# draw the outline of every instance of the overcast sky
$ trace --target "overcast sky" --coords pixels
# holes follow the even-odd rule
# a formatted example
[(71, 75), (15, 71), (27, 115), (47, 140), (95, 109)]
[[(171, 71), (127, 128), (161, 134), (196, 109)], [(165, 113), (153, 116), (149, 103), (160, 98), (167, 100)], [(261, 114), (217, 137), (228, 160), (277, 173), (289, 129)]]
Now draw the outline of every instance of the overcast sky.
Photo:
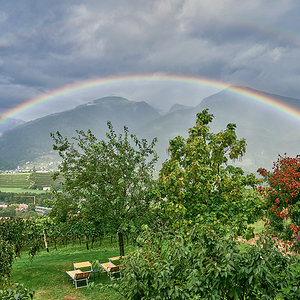
[[(25, 101), (67, 85), (95, 78), (121, 75), (162, 73), (192, 76), (199, 76), (250, 87), (281, 95), (300, 98), (300, 0), (157, 0), (89, 0), (83, 1), (69, 0), (0, 0), (0, 113)], [(18, 116), (24, 118), (32, 118), (49, 112), (74, 106), (82, 102), (108, 95), (116, 95), (130, 97), (134, 100), (145, 100), (164, 109), (174, 101), (194, 106), (205, 95), (214, 92), (214, 89), (171, 84), (166, 85), (143, 83), (138, 86), (127, 83), (88, 91), (62, 99), (56, 99)], [(164, 99), (164, 104), (160, 101), (160, 97)]]

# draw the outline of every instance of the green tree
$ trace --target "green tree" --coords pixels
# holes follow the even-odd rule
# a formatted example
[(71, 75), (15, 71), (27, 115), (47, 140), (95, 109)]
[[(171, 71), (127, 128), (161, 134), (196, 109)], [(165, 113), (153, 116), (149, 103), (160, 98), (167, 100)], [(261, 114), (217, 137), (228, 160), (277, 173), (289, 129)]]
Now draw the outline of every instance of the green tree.
[(253, 223), (261, 215), (262, 202), (258, 194), (247, 197), (247, 188), (256, 186), (257, 180), (253, 174), (245, 176), (242, 169), (228, 164), (229, 160), (239, 159), (246, 152), (246, 140), (237, 138), (235, 124), (228, 124), (225, 130), (215, 133), (210, 132), (209, 125), (213, 119), (213, 115), (208, 113), (208, 109), (201, 112), (197, 114), (196, 126), (189, 129), (189, 135), (187, 139), (179, 136), (170, 141), (169, 152), (171, 157), (164, 163), (160, 172), (161, 196), (166, 199), (166, 208), (171, 216), (174, 211), (175, 222), (181, 222), (178, 213), (182, 214), (183, 219), (193, 223), (208, 224), (218, 227), (220, 231), (226, 225), (237, 234), (242, 234), (246, 229), (248, 224)]
[(10, 277), (12, 265), (15, 258), (20, 256), (22, 251), (26, 248), (29, 252), (30, 257), (33, 258), (42, 246), (41, 241), (42, 232), (38, 228), (36, 221), (35, 219), (27, 220), (19, 218), (4, 218), (0, 220), (0, 287), (5, 286), (8, 284)]
[(129, 133), (128, 129), (125, 125), (123, 134), (116, 134), (111, 123), (107, 122), (108, 132), (105, 140), (99, 140), (88, 130), (87, 132), (77, 131), (77, 137), (72, 137), (75, 142), (70, 142), (68, 138), (62, 136), (59, 132), (51, 135), (55, 142), (53, 149), (58, 151), (62, 159), (59, 169), (55, 176), (62, 175), (64, 179), (62, 192), (56, 193), (51, 214), (55, 216), (57, 220), (65, 222), (76, 217), (82, 221), (85, 220), (89, 225), (85, 230), (93, 230), (89, 227), (92, 223), (94, 228), (109, 233), (117, 233), (119, 238), (120, 255), (124, 255), (123, 235), (140, 223), (146, 222), (152, 198), (150, 192), (154, 185), (153, 175), (154, 165), (157, 159), (154, 149), (156, 138), (150, 144), (144, 139), (140, 140), (134, 135)]
[(0, 213), (0, 217), (15, 217), (16, 215), (16, 209), (20, 206), (16, 204), (12, 204), (7, 207), (2, 209)]

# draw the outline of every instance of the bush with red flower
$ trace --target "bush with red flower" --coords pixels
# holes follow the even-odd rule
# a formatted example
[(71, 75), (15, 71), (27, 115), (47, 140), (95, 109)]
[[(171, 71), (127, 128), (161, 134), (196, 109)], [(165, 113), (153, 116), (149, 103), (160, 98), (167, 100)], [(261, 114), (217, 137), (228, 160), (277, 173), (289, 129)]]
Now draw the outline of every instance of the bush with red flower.
[(298, 155), (294, 158), (284, 156), (280, 156), (273, 164), (273, 168), (271, 172), (269, 172), (265, 169), (261, 168), (256, 171), (265, 179), (268, 186), (260, 187), (259, 190), (267, 199), (268, 212), (266, 216), (268, 219), (266, 223), (279, 238), (286, 241), (295, 241), (294, 246), (299, 249), (300, 221), (300, 161), (300, 155)]

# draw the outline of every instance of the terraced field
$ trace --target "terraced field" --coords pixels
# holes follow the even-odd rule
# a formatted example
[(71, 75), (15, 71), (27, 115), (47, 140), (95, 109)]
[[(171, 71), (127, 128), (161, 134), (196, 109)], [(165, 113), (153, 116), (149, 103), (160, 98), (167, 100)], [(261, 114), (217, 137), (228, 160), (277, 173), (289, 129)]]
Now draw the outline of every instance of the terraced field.
[(62, 178), (58, 178), (55, 182), (52, 178), (52, 173), (44, 173), (34, 172), (32, 173), (26, 173), (4, 174), (0, 174), (0, 190), (4, 191), (10, 189), (37, 189), (41, 190), (44, 187), (52, 186), (59, 187), (62, 181)]
[(30, 183), (28, 179), (30, 175), (30, 173), (17, 173), (15, 174), (0, 174), (0, 189), (3, 188), (20, 188), (25, 189), (29, 187)]
[(30, 184), (29, 187), (35, 189), (42, 189), (43, 187), (47, 187), (51, 186), (58, 187), (61, 185), (62, 179), (61, 177), (57, 178), (58, 179), (54, 181), (52, 178), (53, 173), (46, 173), (32, 172), (28, 180)]

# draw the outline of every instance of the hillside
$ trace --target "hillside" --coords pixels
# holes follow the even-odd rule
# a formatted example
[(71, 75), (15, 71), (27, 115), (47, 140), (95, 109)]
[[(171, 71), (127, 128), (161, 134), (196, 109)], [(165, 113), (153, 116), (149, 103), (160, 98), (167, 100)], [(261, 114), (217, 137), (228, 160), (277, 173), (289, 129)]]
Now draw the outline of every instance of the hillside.
[(60, 176), (55, 181), (52, 179), (53, 173), (48, 172), (43, 173), (39, 172), (32, 172), (30, 173), (24, 173), (4, 174), (0, 174), (0, 191), (3, 187), (4, 189), (8, 188), (35, 189), (41, 189), (44, 187), (48, 187), (53, 186), (59, 188), (63, 180)]
[[(70, 110), (54, 114), (26, 123), (3, 134), (0, 139), (0, 169), (14, 168), (19, 165), (25, 164), (26, 162), (36, 160), (42, 157), (46, 158), (49, 154), (53, 154), (52, 149), (53, 140), (49, 137), (51, 132), (60, 131), (62, 135), (71, 137), (75, 135), (75, 130), (84, 130), (91, 129), (94, 134), (104, 139), (107, 128), (106, 123), (110, 120), (116, 130), (120, 130), (125, 124), (133, 131), (150, 121), (155, 119), (160, 116), (157, 111), (145, 102), (133, 102), (123, 98), (117, 97), (105, 97), (107, 98), (98, 99)], [(50, 156), (51, 160), (57, 159), (54, 155)]]

